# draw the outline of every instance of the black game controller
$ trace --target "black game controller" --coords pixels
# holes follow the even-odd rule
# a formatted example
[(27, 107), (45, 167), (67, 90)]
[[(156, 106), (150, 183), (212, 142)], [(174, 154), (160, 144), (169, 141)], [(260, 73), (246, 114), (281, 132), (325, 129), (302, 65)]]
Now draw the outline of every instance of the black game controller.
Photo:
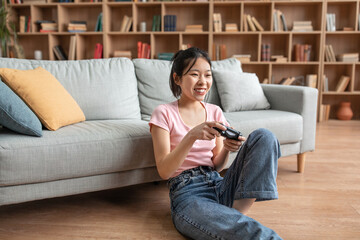
[(224, 126), (228, 129), (224, 130), (222, 130), (216, 127), (212, 127), (219, 132), (221, 136), (231, 139), (232, 139), (240, 141), (238, 138), (240, 136), (242, 136), (242, 133), (238, 131), (228, 127), (222, 124)]

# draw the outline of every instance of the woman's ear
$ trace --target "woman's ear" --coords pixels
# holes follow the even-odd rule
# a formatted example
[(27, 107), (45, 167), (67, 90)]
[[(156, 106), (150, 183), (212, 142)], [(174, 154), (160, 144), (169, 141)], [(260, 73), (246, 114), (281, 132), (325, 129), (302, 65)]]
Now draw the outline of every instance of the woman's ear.
[(176, 85), (179, 85), (180, 83), (180, 79), (181, 79), (174, 71), (173, 76), (173, 78)]

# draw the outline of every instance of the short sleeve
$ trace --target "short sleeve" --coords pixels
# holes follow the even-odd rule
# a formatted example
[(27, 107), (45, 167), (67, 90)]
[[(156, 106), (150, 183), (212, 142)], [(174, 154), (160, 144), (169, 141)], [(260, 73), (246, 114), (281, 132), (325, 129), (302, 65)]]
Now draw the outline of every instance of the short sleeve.
[(216, 106), (215, 113), (215, 117), (216, 121), (220, 122), (224, 124), (229, 127), (230, 125), (227, 121), (223, 113), (223, 112), (220, 107)]
[(149, 123), (150, 129), (150, 133), (152, 125), (155, 125), (164, 129), (169, 132), (170, 132), (169, 121), (169, 115), (166, 107), (163, 103), (163, 105), (158, 105), (160, 106), (156, 107), (151, 116)]

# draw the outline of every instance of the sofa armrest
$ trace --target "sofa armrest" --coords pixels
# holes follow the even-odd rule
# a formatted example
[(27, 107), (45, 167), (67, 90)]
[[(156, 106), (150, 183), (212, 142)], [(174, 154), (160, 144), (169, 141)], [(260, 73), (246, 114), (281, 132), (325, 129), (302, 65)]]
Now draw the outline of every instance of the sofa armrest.
[(287, 86), (275, 84), (261, 84), (265, 95), (267, 98), (271, 106), (271, 109), (285, 111), (293, 112), (298, 114), (303, 117), (303, 136), (300, 148), (301, 153), (315, 150), (316, 121), (317, 111), (317, 106), (318, 90), (314, 88), (309, 87), (295, 86)]

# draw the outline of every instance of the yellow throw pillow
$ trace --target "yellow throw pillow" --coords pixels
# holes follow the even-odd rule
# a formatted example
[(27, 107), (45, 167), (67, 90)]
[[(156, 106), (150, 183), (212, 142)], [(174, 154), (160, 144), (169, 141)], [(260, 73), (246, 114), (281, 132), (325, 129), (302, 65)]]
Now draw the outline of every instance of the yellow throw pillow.
[(32, 110), (37, 116), (45, 127), (54, 131), (61, 127), (75, 123), (80, 122), (85, 120), (85, 117), (80, 107), (72, 97), (51, 73), (41, 67), (31, 70), (20, 70), (5, 68), (0, 68), (0, 74), (2, 81), (10, 87)]

